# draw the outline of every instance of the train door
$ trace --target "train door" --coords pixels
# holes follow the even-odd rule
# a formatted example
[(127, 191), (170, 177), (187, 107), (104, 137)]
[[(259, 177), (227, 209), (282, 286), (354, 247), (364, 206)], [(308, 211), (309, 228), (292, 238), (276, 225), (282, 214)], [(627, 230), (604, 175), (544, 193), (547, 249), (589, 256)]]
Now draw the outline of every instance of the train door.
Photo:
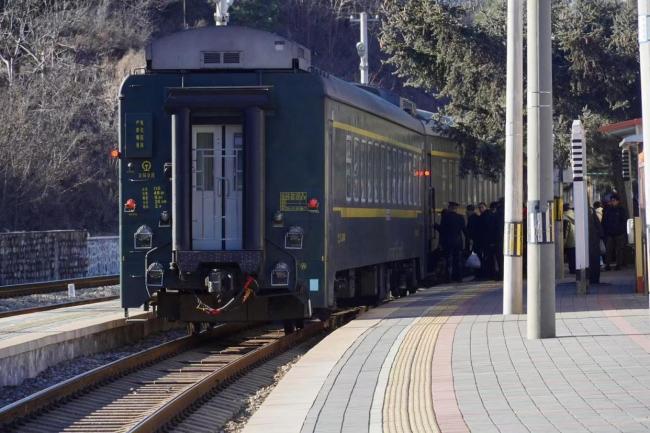
[(242, 249), (243, 169), (243, 140), (241, 125), (202, 125), (192, 127), (192, 249), (197, 250), (213, 250)]

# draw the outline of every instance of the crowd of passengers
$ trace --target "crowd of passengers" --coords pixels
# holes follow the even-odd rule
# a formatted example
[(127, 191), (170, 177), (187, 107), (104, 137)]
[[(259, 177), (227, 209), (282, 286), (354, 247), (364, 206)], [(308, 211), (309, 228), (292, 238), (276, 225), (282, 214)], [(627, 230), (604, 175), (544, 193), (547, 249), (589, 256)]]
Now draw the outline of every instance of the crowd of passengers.
[[(434, 225), (439, 234), (439, 256), (443, 259), (447, 280), (461, 282), (466, 268), (473, 268), (474, 278), (478, 280), (499, 280), (503, 278), (504, 202), (502, 198), (488, 205), (481, 201), (476, 207), (472, 204), (466, 206), (465, 215), (460, 214), (458, 203), (451, 201), (446, 209), (442, 210), (440, 221)], [(599, 284), (601, 267), (607, 271), (613, 268), (618, 270), (625, 266), (626, 229), (628, 216), (627, 210), (616, 193), (606, 195), (603, 202), (595, 202), (588, 210), (589, 276), (590, 283)], [(570, 274), (575, 272), (575, 211), (566, 203), (563, 209), (563, 218), (564, 262), (568, 264)], [(524, 208), (524, 219), (527, 212)], [(524, 234), (526, 225), (524, 220)]]

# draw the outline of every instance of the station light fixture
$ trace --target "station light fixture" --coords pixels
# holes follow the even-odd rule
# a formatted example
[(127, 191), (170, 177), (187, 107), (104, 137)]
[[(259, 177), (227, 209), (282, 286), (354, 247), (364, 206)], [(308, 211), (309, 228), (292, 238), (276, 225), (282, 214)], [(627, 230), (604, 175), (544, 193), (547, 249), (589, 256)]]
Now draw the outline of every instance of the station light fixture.
[(112, 149), (110, 152), (110, 154), (111, 158), (115, 159), (119, 159), (121, 156), (121, 152), (117, 149)]

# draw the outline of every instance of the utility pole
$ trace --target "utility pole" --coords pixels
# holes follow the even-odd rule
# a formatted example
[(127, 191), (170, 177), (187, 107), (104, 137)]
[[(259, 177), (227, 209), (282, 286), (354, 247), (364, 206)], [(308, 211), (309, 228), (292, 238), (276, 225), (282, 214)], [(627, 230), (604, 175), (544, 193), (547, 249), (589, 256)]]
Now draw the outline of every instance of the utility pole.
[[(642, 111), (643, 139), (644, 143), (650, 143), (650, 26), (650, 0), (638, 0), (638, 22), (640, 54), (640, 75), (641, 79)], [(643, 187), (645, 207), (646, 235), (646, 239), (650, 239), (650, 175), (644, 175)], [(650, 270), (650, 242), (646, 242), (646, 268)]]
[(508, 0), (507, 21), (507, 77), (506, 100), (506, 140), (504, 234), (504, 265), (503, 314), (523, 314), (523, 272), (522, 268), (523, 238), (523, 130), (523, 0)]
[(571, 138), (571, 158), (573, 174), (573, 189), (574, 213), (575, 217), (574, 224), (575, 228), (576, 282), (577, 294), (582, 295), (587, 294), (588, 288), (589, 249), (588, 240), (588, 210), (587, 187), (585, 180), (587, 174), (585, 132), (580, 120), (574, 120), (572, 125)]
[(528, 82), (527, 103), (528, 107), (527, 150), (528, 171), (527, 176), (528, 194), (527, 215), (527, 335), (528, 339), (550, 338), (555, 336), (555, 285), (554, 258), (553, 153), (551, 71), (551, 0), (527, 0), (527, 70)]
[(360, 58), (360, 63), (359, 67), (360, 71), (360, 83), (364, 85), (369, 85), (369, 58), (368, 35), (368, 23), (378, 21), (378, 16), (369, 20), (367, 12), (361, 12), (358, 19), (353, 16), (350, 17), (350, 23), (360, 23), (360, 39), (356, 46), (357, 52)]

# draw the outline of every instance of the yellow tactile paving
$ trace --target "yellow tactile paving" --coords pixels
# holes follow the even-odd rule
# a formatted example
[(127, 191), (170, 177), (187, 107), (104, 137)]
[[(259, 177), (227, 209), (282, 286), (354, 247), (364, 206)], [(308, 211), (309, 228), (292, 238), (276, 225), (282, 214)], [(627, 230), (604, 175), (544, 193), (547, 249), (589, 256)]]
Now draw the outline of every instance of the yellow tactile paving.
[(455, 295), (431, 308), (424, 317), (419, 318), (403, 340), (390, 372), (383, 407), (383, 432), (388, 433), (441, 433), (436, 421), (433, 402), (431, 368), (436, 341), (440, 330), (447, 320), (461, 304), (485, 291), (485, 287), (471, 288), (462, 293)]

